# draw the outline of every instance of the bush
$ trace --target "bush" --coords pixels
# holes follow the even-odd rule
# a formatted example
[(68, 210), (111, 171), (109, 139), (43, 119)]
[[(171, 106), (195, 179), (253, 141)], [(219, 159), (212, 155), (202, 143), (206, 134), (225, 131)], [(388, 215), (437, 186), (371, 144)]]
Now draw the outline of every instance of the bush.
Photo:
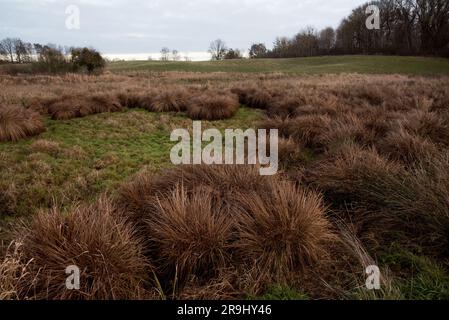
[(90, 74), (100, 71), (105, 68), (106, 62), (102, 57), (100, 53), (94, 49), (84, 48), (76, 48), (71, 50), (71, 54), (72, 56), (71, 61), (73, 65), (75, 70), (78, 69), (84, 69)]
[(42, 133), (45, 129), (41, 116), (37, 113), (31, 110), (13, 106), (0, 106), (0, 141), (17, 141), (23, 138), (36, 135)]

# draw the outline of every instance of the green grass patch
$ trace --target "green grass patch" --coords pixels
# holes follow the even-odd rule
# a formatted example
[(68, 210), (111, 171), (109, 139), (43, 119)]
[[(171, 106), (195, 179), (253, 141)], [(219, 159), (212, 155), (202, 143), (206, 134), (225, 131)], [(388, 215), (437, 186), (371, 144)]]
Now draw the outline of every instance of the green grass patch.
[(283, 285), (273, 285), (268, 289), (266, 293), (261, 296), (250, 296), (248, 300), (268, 300), (282, 301), (297, 300), (295, 301), (304, 300), (310, 300), (308, 295), (299, 292), (287, 286)]
[(297, 74), (330, 74), (351, 73), (374, 74), (396, 74), (419, 75), (445, 75), (449, 74), (449, 59), (424, 57), (380, 56), (365, 56), (355, 55), (353, 56), (331, 56), (300, 58), (282, 59), (255, 59), (195, 62), (184, 62), (140, 61), (113, 62), (108, 65), (108, 69), (113, 72), (145, 71), (152, 72), (178, 71), (183, 72), (219, 72), (268, 73), (277, 72)]
[(392, 269), (397, 276), (396, 284), (399, 288), (405, 300), (449, 300), (449, 277), (448, 270), (442, 265), (427, 257), (393, 246), (388, 253), (381, 256), (381, 261)]
[[(170, 151), (175, 143), (170, 141), (170, 135), (173, 129), (178, 128), (191, 129), (192, 121), (182, 114), (150, 113), (143, 110), (129, 110), (123, 113), (107, 113), (66, 121), (54, 121), (46, 118), (47, 131), (39, 136), (14, 143), (0, 143), (0, 169), (2, 176), (0, 183), (0, 191), (5, 191), (15, 202), (14, 211), (16, 215), (25, 216), (35, 213), (38, 209), (50, 207), (54, 204), (64, 207), (76, 201), (93, 201), (101, 192), (113, 192), (126, 179), (140, 170), (144, 170), (155, 173), (172, 165), (170, 161)], [(204, 129), (214, 127), (220, 130), (238, 128), (246, 129), (258, 120), (262, 112), (242, 107), (234, 118), (215, 122), (203, 122)], [(35, 144), (38, 140), (49, 141), (57, 146), (54, 150), (36, 149)], [(8, 218), (0, 215), (0, 220)]]

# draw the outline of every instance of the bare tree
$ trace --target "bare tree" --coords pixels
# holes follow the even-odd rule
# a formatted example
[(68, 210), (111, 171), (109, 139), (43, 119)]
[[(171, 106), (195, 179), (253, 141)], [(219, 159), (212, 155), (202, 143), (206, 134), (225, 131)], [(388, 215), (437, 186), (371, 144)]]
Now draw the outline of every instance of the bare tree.
[(170, 49), (166, 47), (163, 47), (161, 50), (161, 61), (168, 61), (169, 59), (170, 53)]
[(172, 50), (172, 59), (173, 61), (177, 61), (181, 60), (181, 57), (178, 50)]
[(14, 44), (16, 39), (6, 38), (7, 39), (3, 39), (0, 43), (0, 52), (3, 52), (4, 55), (8, 57), (9, 61), (12, 63), (14, 63), (14, 56), (15, 48)]
[(227, 51), (227, 47), (225, 43), (225, 42), (220, 39), (218, 39), (210, 43), (208, 52), (212, 55), (212, 60), (223, 60)]
[(16, 58), (17, 63), (31, 62), (32, 49), (32, 45), (30, 43), (26, 43), (19, 39), (14, 39), (14, 51)]
[(319, 33), (319, 45), (320, 51), (326, 54), (330, 54), (331, 50), (335, 47), (336, 34), (333, 28), (329, 27), (324, 29)]

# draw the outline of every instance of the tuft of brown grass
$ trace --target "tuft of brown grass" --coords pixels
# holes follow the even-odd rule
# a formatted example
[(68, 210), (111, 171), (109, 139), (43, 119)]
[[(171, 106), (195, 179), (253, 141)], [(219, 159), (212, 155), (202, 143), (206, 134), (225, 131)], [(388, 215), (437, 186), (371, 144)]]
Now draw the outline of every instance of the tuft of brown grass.
[(207, 120), (212, 121), (232, 118), (237, 112), (240, 106), (237, 97), (233, 94), (222, 92), (215, 90), (208, 90), (190, 99), (187, 108), (187, 113), (188, 117), (194, 120)]
[(5, 300), (14, 300), (23, 299), (24, 292), (27, 292), (32, 289), (33, 282), (35, 279), (30, 274), (28, 270), (29, 264), (33, 262), (31, 261), (26, 262), (23, 257), (22, 246), (20, 243), (14, 242), (8, 247), (4, 260), (0, 262), (0, 301)]
[(191, 165), (189, 166), (183, 166), (172, 169), (158, 176), (153, 176), (147, 173), (142, 173), (138, 174), (127, 183), (123, 184), (119, 190), (118, 204), (131, 219), (137, 224), (150, 216), (154, 215), (156, 199), (170, 196), (180, 183), (184, 189), (190, 192), (200, 185), (214, 190), (215, 198), (219, 201), (228, 202), (228, 205), (233, 202), (234, 194), (249, 189), (254, 190), (261, 194), (265, 194), (269, 186), (269, 182), (273, 180), (277, 181), (275, 177), (263, 176), (260, 175), (257, 167), (245, 165)]
[(57, 120), (67, 120), (75, 118), (83, 117), (94, 114), (112, 112), (119, 112), (123, 111), (120, 101), (111, 95), (101, 94), (86, 97), (82, 96), (62, 96), (59, 100), (50, 102), (47, 110), (52, 119)]
[(406, 130), (410, 132), (432, 140), (435, 143), (444, 145), (449, 146), (449, 123), (446, 122), (445, 119), (438, 114), (433, 112), (419, 111), (414, 111), (405, 115), (405, 117), (400, 123)]
[(17, 141), (26, 137), (37, 135), (45, 131), (45, 128), (41, 116), (37, 113), (31, 110), (13, 106), (0, 106), (0, 141)]
[(422, 158), (407, 169), (395, 162), (389, 161), (381, 156), (374, 150), (363, 150), (354, 146), (346, 146), (333, 159), (327, 160), (316, 167), (308, 178), (312, 184), (324, 191), (328, 200), (334, 204), (347, 206), (351, 203), (375, 211), (379, 211), (381, 215), (388, 218), (391, 223), (385, 227), (390, 239), (406, 233), (406, 242), (411, 241), (441, 252), (449, 241), (447, 234), (449, 226), (449, 205), (447, 197), (449, 187), (447, 174), (449, 166), (448, 154), (436, 157), (431, 156)]
[(411, 134), (402, 128), (388, 134), (386, 138), (378, 143), (378, 148), (380, 152), (386, 155), (391, 159), (401, 161), (406, 164), (413, 164), (423, 159), (430, 157), (437, 157), (439, 153), (437, 146), (429, 140), (420, 136)]
[(203, 276), (213, 275), (218, 270), (228, 266), (230, 259), (230, 246), (232, 238), (232, 229), (233, 221), (225, 208), (215, 202), (213, 191), (207, 188), (196, 188), (190, 192), (185, 189), (182, 184), (177, 186), (173, 192), (165, 197), (158, 198), (156, 204), (156, 213), (147, 220), (151, 232), (149, 236), (152, 244), (157, 252), (157, 265), (164, 271), (177, 276), (180, 282), (190, 275)]
[(251, 85), (247, 86), (240, 87), (242, 86), (232, 88), (231, 92), (237, 95), (239, 100), (240, 104), (244, 105), (250, 108), (263, 109), (265, 110), (269, 108), (273, 98), (273, 94), (271, 94), (267, 88), (262, 88), (255, 85)]
[(44, 153), (48, 154), (52, 156), (57, 156), (61, 150), (60, 145), (59, 143), (54, 141), (42, 139), (40, 139), (33, 142), (30, 147), (33, 152), (37, 152)]
[(287, 129), (288, 136), (301, 143), (306, 147), (313, 149), (321, 149), (323, 146), (323, 141), (322, 134), (327, 133), (331, 124), (332, 120), (329, 116), (325, 115), (308, 115), (306, 116), (298, 117), (288, 120), (287, 121)]
[(151, 104), (151, 111), (156, 112), (179, 112), (186, 111), (187, 107), (191, 94), (188, 90), (182, 87), (174, 87), (176, 88), (164, 89), (160, 90), (152, 99)]
[(278, 152), (280, 164), (287, 169), (295, 168), (296, 169), (302, 165), (303, 165), (306, 160), (302, 152), (301, 146), (291, 138), (287, 139), (281, 137), (278, 142)]
[[(133, 230), (120, 215), (114, 205), (107, 198), (101, 198), (96, 204), (88, 206), (81, 206), (75, 207), (65, 214), (54, 208), (48, 212), (42, 212), (36, 215), (29, 226), (23, 226), (18, 233), (21, 245), (20, 256), (13, 256), (22, 264), (28, 264), (28, 275), (26, 281), (20, 281), (17, 277), (17, 296), (21, 299), (47, 299), (51, 300), (96, 299), (136, 299), (144, 297), (145, 291), (143, 285), (147, 279), (148, 265), (146, 258), (142, 255), (143, 249), (140, 241)], [(78, 266), (81, 272), (80, 277), (80, 290), (66, 290), (66, 268), (72, 265)]]
[(282, 282), (288, 280), (293, 274), (311, 267), (327, 254), (327, 243), (334, 237), (330, 228), (330, 224), (325, 215), (326, 210), (320, 195), (314, 192), (301, 190), (291, 183), (283, 181), (272, 185), (270, 196), (264, 196), (253, 191), (237, 194), (236, 199), (240, 205), (237, 216), (235, 251), (240, 260), (250, 267), (255, 267), (274, 281)]

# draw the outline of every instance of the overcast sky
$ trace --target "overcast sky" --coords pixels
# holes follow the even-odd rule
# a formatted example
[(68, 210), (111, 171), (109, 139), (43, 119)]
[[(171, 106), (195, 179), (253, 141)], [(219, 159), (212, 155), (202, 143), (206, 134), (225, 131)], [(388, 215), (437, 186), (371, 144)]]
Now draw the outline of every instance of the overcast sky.
[[(367, 1), (363, 0), (143, 0), (0, 0), (0, 38), (11, 37), (19, 37), (29, 42), (54, 43), (70, 46), (92, 46), (104, 53), (134, 53), (157, 52), (164, 46), (185, 52), (206, 51), (211, 40), (222, 38), (230, 47), (246, 49), (254, 42), (262, 42), (270, 46), (276, 36), (290, 36), (309, 25), (321, 28), (328, 26), (336, 27), (343, 17), (347, 16), (353, 8)], [(66, 26), (67, 17), (66, 10), (69, 5), (76, 5), (80, 12), (80, 29), (69, 30)]]

